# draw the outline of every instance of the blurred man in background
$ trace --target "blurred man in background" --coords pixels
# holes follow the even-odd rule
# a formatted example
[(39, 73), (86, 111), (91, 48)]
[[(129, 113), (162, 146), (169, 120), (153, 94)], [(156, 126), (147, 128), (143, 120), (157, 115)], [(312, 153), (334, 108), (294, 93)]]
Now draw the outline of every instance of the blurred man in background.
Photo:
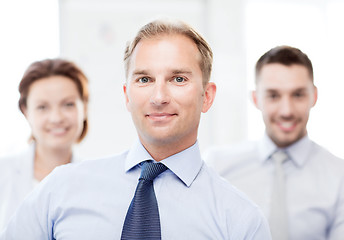
[(219, 173), (233, 184), (243, 191), (261, 207), (269, 221), (273, 240), (315, 240), (342, 240), (344, 236), (344, 161), (336, 157), (326, 150), (309, 139), (306, 128), (311, 108), (317, 103), (317, 90), (313, 81), (313, 68), (310, 59), (301, 50), (287, 46), (279, 46), (270, 50), (261, 57), (256, 64), (256, 90), (252, 92), (253, 103), (261, 111), (266, 129), (265, 134), (260, 141), (244, 143), (233, 146), (214, 147), (205, 152), (205, 158)]

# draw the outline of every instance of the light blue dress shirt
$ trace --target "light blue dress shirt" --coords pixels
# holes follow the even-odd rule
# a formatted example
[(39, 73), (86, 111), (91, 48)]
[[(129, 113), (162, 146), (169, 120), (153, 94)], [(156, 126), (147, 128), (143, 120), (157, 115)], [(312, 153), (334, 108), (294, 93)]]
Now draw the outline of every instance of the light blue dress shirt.
[[(290, 158), (283, 164), (286, 177), (286, 188), (289, 222), (289, 240), (344, 240), (344, 160), (338, 158), (306, 137), (284, 149)], [(205, 161), (210, 165), (222, 176), (239, 189), (244, 192), (261, 207), (267, 219), (270, 213), (270, 202), (274, 169), (274, 165), (270, 156), (277, 148), (266, 134), (261, 141), (255, 142), (247, 142), (236, 145), (215, 147), (209, 149), (204, 153)]]
[[(139, 141), (130, 150), (119, 155), (99, 160), (91, 160), (76, 164), (59, 167), (40, 184), (24, 202), (13, 217), (4, 233), (0, 236), (0, 240), (16, 240), (21, 239), (44, 240), (48, 239), (69, 240), (120, 239), (122, 229), (127, 210), (134, 195), (140, 173), (140, 162), (152, 158)], [(195, 145), (162, 161), (169, 169), (158, 176), (154, 181), (154, 187), (159, 207), (162, 235), (162, 239), (226, 239), (237, 240), (246, 239), (267, 240), (271, 239), (267, 222), (259, 208), (204, 164), (200, 155), (198, 144)]]

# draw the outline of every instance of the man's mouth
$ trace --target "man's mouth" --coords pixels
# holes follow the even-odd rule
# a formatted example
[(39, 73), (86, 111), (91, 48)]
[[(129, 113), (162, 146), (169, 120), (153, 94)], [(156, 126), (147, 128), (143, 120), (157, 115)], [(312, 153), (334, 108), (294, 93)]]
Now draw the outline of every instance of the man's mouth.
[(295, 121), (289, 121), (287, 122), (278, 122), (277, 124), (281, 130), (286, 132), (290, 132), (294, 130), (297, 124)]
[(145, 116), (154, 121), (164, 121), (168, 120), (177, 115), (178, 114), (172, 113), (167, 113), (163, 112), (165, 113), (150, 113)]

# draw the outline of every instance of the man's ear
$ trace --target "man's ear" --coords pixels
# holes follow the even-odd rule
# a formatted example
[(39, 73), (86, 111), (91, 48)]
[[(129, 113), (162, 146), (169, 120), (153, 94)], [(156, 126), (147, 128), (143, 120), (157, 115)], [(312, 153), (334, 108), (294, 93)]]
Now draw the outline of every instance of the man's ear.
[(254, 89), (251, 93), (252, 101), (256, 108), (259, 109), (260, 109), (258, 104), (258, 100), (257, 91), (255, 90)]
[(216, 84), (212, 82), (208, 82), (205, 88), (204, 94), (204, 98), (203, 102), (202, 111), (204, 113), (208, 111), (212, 105), (216, 95)]
[(129, 102), (128, 89), (127, 83), (124, 83), (123, 86), (123, 90), (125, 99), (125, 103), (128, 111), (130, 112), (130, 106)]
[(317, 88), (315, 85), (314, 87), (313, 100), (312, 107), (314, 107), (316, 103), (318, 98), (318, 93)]

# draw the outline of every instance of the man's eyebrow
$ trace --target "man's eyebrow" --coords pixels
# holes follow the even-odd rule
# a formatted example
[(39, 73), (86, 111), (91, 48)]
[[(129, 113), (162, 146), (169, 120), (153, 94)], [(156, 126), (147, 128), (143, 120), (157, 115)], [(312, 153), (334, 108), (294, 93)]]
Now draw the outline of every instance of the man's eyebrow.
[[(305, 87), (301, 87), (299, 88), (293, 89), (292, 92), (294, 92), (307, 91), (307, 88)], [(279, 90), (280, 89), (270, 88), (268, 89), (266, 89), (265, 92), (278, 92)]]
[(278, 90), (277, 89), (269, 88), (270, 89), (266, 89), (265, 92), (278, 92)]
[[(192, 75), (192, 71), (184, 69), (175, 69), (177, 70), (173, 70), (172, 69), (171, 74), (188, 74)], [(136, 76), (139, 75), (148, 75), (148, 71), (144, 70), (135, 70), (132, 75)]]
[(135, 70), (133, 73), (133, 75), (146, 75), (149, 73), (147, 71), (143, 70)]
[(173, 69), (172, 74), (192, 74), (192, 71), (191, 71), (184, 69), (176, 69), (178, 70), (174, 70)]
[(305, 91), (308, 89), (305, 87), (299, 87), (301, 88), (297, 88), (293, 91), (296, 92)]

